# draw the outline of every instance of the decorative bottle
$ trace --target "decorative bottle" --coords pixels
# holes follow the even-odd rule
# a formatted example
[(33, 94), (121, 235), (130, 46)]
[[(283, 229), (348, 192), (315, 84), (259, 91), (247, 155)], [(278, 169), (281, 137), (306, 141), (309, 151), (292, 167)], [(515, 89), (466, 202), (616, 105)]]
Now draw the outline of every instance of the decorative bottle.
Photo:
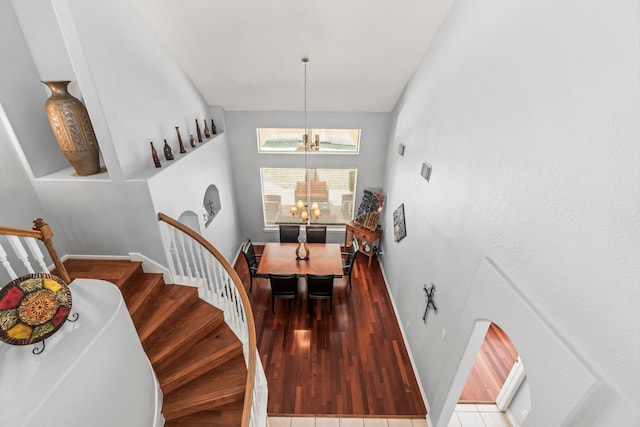
[(195, 119), (196, 123), (196, 130), (199, 144), (203, 142), (202, 138), (202, 134), (200, 129), (198, 119)]
[(211, 119), (211, 131), (212, 135), (216, 135), (217, 133), (217, 132), (213, 119)]
[(160, 168), (161, 166), (160, 160), (158, 156), (157, 152), (154, 146), (152, 140), (150, 143), (152, 156), (153, 158), (154, 164), (156, 168)]
[(195, 147), (196, 146), (195, 141), (194, 135), (192, 134), (190, 134), (190, 143), (191, 147)]
[(206, 138), (210, 138), (211, 135), (210, 130), (207, 123), (206, 119), (203, 120), (205, 126), (204, 129), (204, 134)]
[(174, 158), (171, 147), (168, 144), (165, 138), (164, 141), (164, 147), (163, 147), (165, 159), (168, 160), (173, 160)]
[(178, 126), (175, 127), (178, 139), (180, 151), (180, 153), (186, 153), (181, 137), (180, 131)]

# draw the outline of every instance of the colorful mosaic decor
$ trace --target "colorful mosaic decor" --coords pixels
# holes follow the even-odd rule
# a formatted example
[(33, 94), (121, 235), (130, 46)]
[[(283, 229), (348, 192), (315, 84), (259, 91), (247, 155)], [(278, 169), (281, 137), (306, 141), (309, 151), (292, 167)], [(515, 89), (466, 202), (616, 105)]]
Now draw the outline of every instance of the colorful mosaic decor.
[(0, 290), (0, 340), (13, 345), (26, 345), (41, 341), (55, 333), (62, 325), (67, 318), (71, 309), (72, 301), (71, 293), (66, 283), (59, 277), (43, 273), (26, 275), (12, 281)]

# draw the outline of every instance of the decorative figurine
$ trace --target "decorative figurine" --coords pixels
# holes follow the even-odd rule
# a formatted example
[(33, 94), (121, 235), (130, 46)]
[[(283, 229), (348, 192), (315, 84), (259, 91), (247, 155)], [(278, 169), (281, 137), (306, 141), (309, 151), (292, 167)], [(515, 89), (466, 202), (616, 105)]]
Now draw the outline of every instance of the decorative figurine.
[(190, 143), (191, 147), (195, 147), (196, 146), (195, 141), (194, 135), (192, 134), (190, 134)]
[(173, 160), (174, 158), (171, 147), (168, 144), (165, 138), (164, 140), (164, 146), (163, 151), (164, 149), (164, 155), (166, 160)]

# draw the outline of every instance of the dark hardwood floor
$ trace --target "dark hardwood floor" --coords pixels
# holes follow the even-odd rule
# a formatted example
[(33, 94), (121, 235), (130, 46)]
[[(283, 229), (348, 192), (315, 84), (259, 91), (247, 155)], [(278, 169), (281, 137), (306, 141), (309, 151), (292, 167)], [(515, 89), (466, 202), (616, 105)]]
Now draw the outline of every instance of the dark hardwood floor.
[(488, 404), (495, 403), (497, 396), (518, 356), (517, 351), (506, 334), (496, 324), (492, 323), (487, 331), (485, 338), (471, 370), (459, 399), (459, 403), (477, 403)]
[[(336, 279), (332, 313), (329, 312), (329, 301), (315, 302), (312, 316), (308, 314), (304, 280), (299, 283), (300, 295), (296, 301), (276, 300), (275, 315), (271, 313), (270, 289), (267, 279), (255, 279), (253, 292), (249, 294), (257, 326), (258, 346), (269, 384), (269, 415), (328, 415), (386, 417), (423, 417), (426, 413), (379, 267), (375, 259), (369, 269), (366, 264), (367, 258), (359, 256), (352, 277), (353, 289), (349, 290), (345, 279)], [(497, 325), (491, 324), (460, 397), (460, 403), (493, 403), (517, 356), (517, 351), (504, 332)], [(66, 263), (72, 277), (89, 277), (103, 279), (121, 285), (134, 266), (118, 261), (89, 262), (69, 259)], [(249, 278), (245, 260), (240, 258), (235, 261), (235, 267), (248, 292)]]
[[(352, 278), (353, 290), (349, 289), (345, 279), (336, 279), (334, 286), (333, 309), (330, 313), (329, 301), (314, 301), (312, 315), (308, 311), (304, 279), (299, 281), (299, 294), (296, 300), (275, 300), (275, 315), (271, 310), (270, 286), (267, 279), (254, 279), (253, 291), (249, 294), (256, 323), (258, 347), (269, 385), (268, 415), (332, 415), (370, 417), (424, 417), (426, 412), (378, 263), (374, 260), (371, 267), (367, 267), (368, 257), (358, 256)], [(235, 263), (235, 268), (249, 292), (249, 273), (244, 259), (240, 256)]]

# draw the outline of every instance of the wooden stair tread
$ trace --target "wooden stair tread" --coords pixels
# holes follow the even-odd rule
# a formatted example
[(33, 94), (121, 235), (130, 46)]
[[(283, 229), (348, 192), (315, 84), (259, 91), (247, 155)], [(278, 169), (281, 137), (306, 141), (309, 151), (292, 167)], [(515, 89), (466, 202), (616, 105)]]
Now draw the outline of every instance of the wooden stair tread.
[(64, 261), (65, 268), (72, 279), (79, 278), (86, 278), (106, 280), (111, 282), (120, 287), (132, 276), (137, 272), (142, 272), (141, 262), (133, 262), (126, 260), (97, 260), (75, 259), (68, 259)]
[(176, 315), (164, 320), (154, 333), (153, 333), (142, 343), (152, 364), (154, 365), (175, 351), (186, 345), (190, 345), (200, 340), (210, 332), (224, 322), (223, 313), (212, 306), (198, 299), (184, 310), (180, 310)]
[(178, 285), (163, 285), (159, 291), (132, 315), (132, 319), (135, 325), (141, 341), (144, 342), (172, 315), (181, 315), (180, 312), (185, 310), (196, 302), (198, 298), (197, 290), (195, 288)]
[(143, 304), (146, 305), (148, 301), (154, 300), (157, 295), (165, 285), (162, 274), (154, 273), (140, 273), (134, 275), (121, 286), (121, 290), (131, 317), (140, 309)]
[(216, 330), (211, 332), (198, 342), (182, 351), (176, 351), (160, 362), (154, 365), (154, 368), (164, 394), (174, 390), (200, 375), (218, 367), (235, 357), (242, 356), (243, 352), (242, 344), (226, 324), (222, 324)]
[(203, 411), (181, 417), (165, 422), (165, 427), (236, 427), (241, 425), (243, 405), (243, 402), (234, 402), (223, 406), (215, 410), (207, 411)]
[(233, 402), (243, 401), (247, 371), (243, 355), (232, 359), (223, 365), (198, 377), (194, 380), (171, 392), (164, 395), (163, 414), (166, 420), (174, 419), (202, 411), (210, 411)]

